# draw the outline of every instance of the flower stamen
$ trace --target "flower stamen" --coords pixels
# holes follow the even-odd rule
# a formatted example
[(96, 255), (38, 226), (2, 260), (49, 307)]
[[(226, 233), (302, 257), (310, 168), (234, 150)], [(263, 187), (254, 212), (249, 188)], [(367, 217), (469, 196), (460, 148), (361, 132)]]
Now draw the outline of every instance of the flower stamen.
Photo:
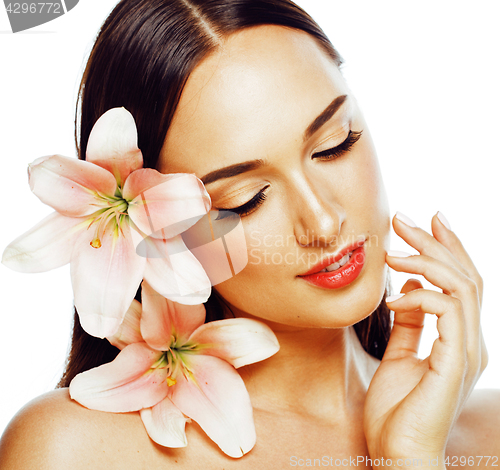
[(108, 207), (106, 208), (102, 208), (94, 213), (92, 221), (89, 227), (93, 224), (96, 224), (95, 234), (93, 240), (89, 243), (92, 247), (97, 249), (102, 246), (101, 239), (110, 225), (112, 225), (116, 234), (123, 233), (121, 226), (124, 221), (128, 218), (128, 202), (122, 198), (112, 197), (106, 198), (101, 196), (101, 198)]
[(90, 244), (92, 247), (97, 249), (101, 247), (102, 246), (101, 243), (100, 239), (96, 237), (90, 243)]
[(173, 378), (169, 376), (168, 378), (167, 376), (166, 382), (167, 380), (167, 385), (170, 387), (176, 384), (177, 383), (176, 379)]

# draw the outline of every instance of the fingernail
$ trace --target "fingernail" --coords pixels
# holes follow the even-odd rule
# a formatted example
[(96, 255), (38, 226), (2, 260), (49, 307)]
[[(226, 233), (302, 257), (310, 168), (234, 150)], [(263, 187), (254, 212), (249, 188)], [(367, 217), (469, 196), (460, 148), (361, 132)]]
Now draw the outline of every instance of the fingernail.
[(408, 253), (403, 251), (389, 250), (388, 249), (387, 254), (392, 257), (397, 257), (401, 258), (408, 257), (412, 256), (412, 255)]
[(414, 228), (418, 226), (410, 219), (410, 218), (398, 211), (395, 215), (397, 219), (409, 226)]
[(444, 215), (439, 211), (438, 210), (437, 216), (441, 223), (449, 230), (451, 230), (451, 228), (450, 224)]
[(394, 294), (396, 295), (387, 296), (386, 299), (386, 303), (389, 303), (397, 300), (403, 297), (406, 294)]

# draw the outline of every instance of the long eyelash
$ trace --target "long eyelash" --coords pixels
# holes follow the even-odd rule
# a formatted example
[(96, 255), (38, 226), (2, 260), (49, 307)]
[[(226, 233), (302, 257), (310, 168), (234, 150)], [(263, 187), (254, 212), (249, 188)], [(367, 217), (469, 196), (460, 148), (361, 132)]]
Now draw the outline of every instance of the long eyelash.
[(313, 154), (312, 158), (316, 158), (324, 160), (331, 160), (339, 157), (350, 150), (353, 146), (360, 138), (363, 131), (358, 131), (360, 132), (350, 130), (348, 135), (346, 139), (342, 143), (337, 146), (333, 148), (329, 149)]
[(244, 204), (238, 207), (225, 209), (224, 210), (233, 212), (241, 216), (245, 216), (252, 212), (259, 206), (261, 205), (266, 198), (265, 190), (270, 186), (266, 186), (260, 191), (250, 200)]

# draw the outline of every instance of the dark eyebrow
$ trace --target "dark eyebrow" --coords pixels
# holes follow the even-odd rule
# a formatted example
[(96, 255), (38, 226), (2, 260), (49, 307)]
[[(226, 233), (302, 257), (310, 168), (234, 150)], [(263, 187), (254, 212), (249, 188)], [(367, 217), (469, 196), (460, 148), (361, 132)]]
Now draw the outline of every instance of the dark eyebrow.
[(264, 160), (258, 159), (250, 161), (232, 165), (211, 172), (200, 178), (204, 185), (211, 183), (219, 179), (232, 177), (259, 168), (265, 164)]
[(334, 99), (328, 107), (311, 123), (307, 129), (304, 134), (304, 141), (308, 139), (320, 128), (328, 121), (333, 117), (333, 116), (339, 109), (348, 97), (347, 95), (341, 95)]
[[(210, 172), (201, 178), (200, 178), (204, 185), (207, 185), (214, 182), (219, 179), (228, 178), (259, 168), (267, 164), (262, 160), (258, 159), (232, 165)], [(304, 134), (304, 141), (309, 138), (328, 121), (329, 121), (342, 105), (348, 97), (347, 95), (342, 95), (335, 98), (321, 114), (309, 125)]]

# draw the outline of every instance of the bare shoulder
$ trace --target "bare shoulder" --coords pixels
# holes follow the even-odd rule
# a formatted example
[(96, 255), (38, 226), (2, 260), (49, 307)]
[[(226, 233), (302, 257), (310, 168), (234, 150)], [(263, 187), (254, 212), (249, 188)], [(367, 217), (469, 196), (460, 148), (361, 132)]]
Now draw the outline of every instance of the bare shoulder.
[[(55, 470), (71, 468), (75, 469), (124, 468), (117, 459), (137, 458), (151, 444), (144, 430), (138, 413), (115, 414), (89, 410), (70, 399), (67, 387), (49, 392), (31, 401), (18, 412), (9, 424), (0, 441), (0, 466), (3, 470), (36, 468), (40, 470)], [(139, 465), (134, 468), (143, 468)]]
[[(492, 466), (500, 466), (500, 389), (477, 389), (472, 392), (460, 416), (450, 437), (446, 454), (450, 457), (474, 457), (474, 464), (469, 466), (477, 468), (488, 468)], [(484, 457), (478, 465), (480, 456)], [(460, 461), (457, 461), (456, 465), (460, 465)], [(471, 458), (468, 463), (473, 463)], [(492, 457), (487, 461), (488, 456)]]
[(232, 459), (223, 455), (217, 447), (194, 422), (186, 429), (189, 443), (188, 448), (172, 449), (160, 446), (150, 439), (141, 420), (139, 413), (108, 413), (87, 409), (71, 399), (67, 388), (51, 391), (31, 401), (18, 412), (9, 424), (0, 441), (0, 469), (5, 470), (35, 469), (40, 470), (66, 470), (70, 468), (74, 470), (121, 470), (131, 468), (135, 470), (150, 470), (175, 468), (180, 470), (203, 467), (207, 462), (214, 463), (213, 468), (231, 468)]

